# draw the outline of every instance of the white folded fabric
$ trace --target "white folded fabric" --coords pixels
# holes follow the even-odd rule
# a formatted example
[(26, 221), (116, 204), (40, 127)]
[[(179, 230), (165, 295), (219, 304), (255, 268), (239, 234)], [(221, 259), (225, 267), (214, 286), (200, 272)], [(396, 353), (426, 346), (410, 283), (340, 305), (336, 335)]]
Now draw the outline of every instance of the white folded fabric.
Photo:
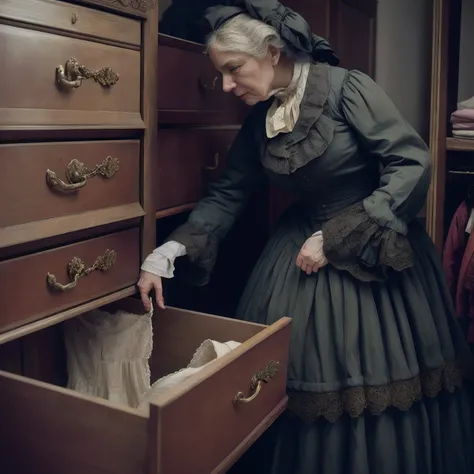
[(474, 130), (453, 130), (453, 132), (452, 132), (454, 137), (465, 138), (474, 138)]
[(166, 376), (156, 381), (148, 391), (144, 395), (138, 409), (144, 412), (148, 407), (150, 402), (152, 402), (157, 396), (182, 383), (201, 370), (213, 361), (223, 356), (238, 347), (240, 343), (233, 341), (222, 343), (208, 339), (203, 342), (196, 351), (187, 367)]

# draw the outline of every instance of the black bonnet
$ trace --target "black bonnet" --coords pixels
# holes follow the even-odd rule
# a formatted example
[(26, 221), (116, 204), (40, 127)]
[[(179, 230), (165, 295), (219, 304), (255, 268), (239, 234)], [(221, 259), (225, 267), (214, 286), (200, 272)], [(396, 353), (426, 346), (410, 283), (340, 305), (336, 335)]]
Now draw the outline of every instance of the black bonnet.
[(326, 40), (313, 34), (308, 24), (301, 15), (286, 7), (276, 0), (224, 0), (222, 4), (211, 7), (207, 9), (204, 16), (212, 30), (216, 30), (229, 20), (240, 14), (244, 13), (275, 28), (290, 49), (296, 52), (303, 52), (309, 54), (315, 61), (328, 63), (334, 66), (339, 65), (339, 59), (335, 54)]

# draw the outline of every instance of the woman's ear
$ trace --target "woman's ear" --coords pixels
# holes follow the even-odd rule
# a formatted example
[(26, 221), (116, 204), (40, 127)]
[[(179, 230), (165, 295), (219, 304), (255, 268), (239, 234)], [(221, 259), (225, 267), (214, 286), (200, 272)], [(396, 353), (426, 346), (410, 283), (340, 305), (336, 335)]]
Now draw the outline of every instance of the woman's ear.
[(272, 66), (276, 66), (278, 63), (281, 55), (280, 50), (272, 46), (269, 47), (269, 52)]

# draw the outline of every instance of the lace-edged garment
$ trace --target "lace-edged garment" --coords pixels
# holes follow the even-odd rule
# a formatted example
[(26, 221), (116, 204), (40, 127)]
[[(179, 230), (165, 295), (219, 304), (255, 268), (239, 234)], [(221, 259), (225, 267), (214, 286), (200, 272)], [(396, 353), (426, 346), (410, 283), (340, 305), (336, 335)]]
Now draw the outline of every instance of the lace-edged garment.
[(322, 230), (324, 237), (324, 252), (329, 262), (339, 270), (345, 270), (361, 281), (385, 281), (388, 277), (390, 270), (401, 271), (413, 266), (413, 253), (407, 237), (389, 228), (381, 227), (366, 211), (362, 202), (348, 208), (340, 214), (324, 224)]
[(120, 311), (112, 314), (98, 309), (66, 321), (64, 332), (67, 355), (67, 364), (69, 376), (68, 388), (84, 394), (106, 399), (112, 402), (129, 406), (134, 408), (138, 406), (142, 396), (150, 387), (150, 375), (149, 360), (153, 348), (152, 311), (145, 315), (138, 315)]

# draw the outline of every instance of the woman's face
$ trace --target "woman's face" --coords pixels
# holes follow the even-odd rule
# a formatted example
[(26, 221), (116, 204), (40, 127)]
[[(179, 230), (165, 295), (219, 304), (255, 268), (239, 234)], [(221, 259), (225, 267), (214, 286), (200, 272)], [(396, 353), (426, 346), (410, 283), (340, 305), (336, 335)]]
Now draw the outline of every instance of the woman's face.
[(242, 99), (247, 105), (251, 106), (261, 101), (266, 101), (271, 90), (275, 75), (275, 67), (279, 59), (279, 52), (275, 51), (270, 51), (265, 58), (259, 59), (244, 53), (225, 52), (219, 51), (211, 45), (209, 49), (209, 55), (212, 62), (216, 69), (222, 74), (223, 82), (223, 90), (226, 92), (231, 92)]

